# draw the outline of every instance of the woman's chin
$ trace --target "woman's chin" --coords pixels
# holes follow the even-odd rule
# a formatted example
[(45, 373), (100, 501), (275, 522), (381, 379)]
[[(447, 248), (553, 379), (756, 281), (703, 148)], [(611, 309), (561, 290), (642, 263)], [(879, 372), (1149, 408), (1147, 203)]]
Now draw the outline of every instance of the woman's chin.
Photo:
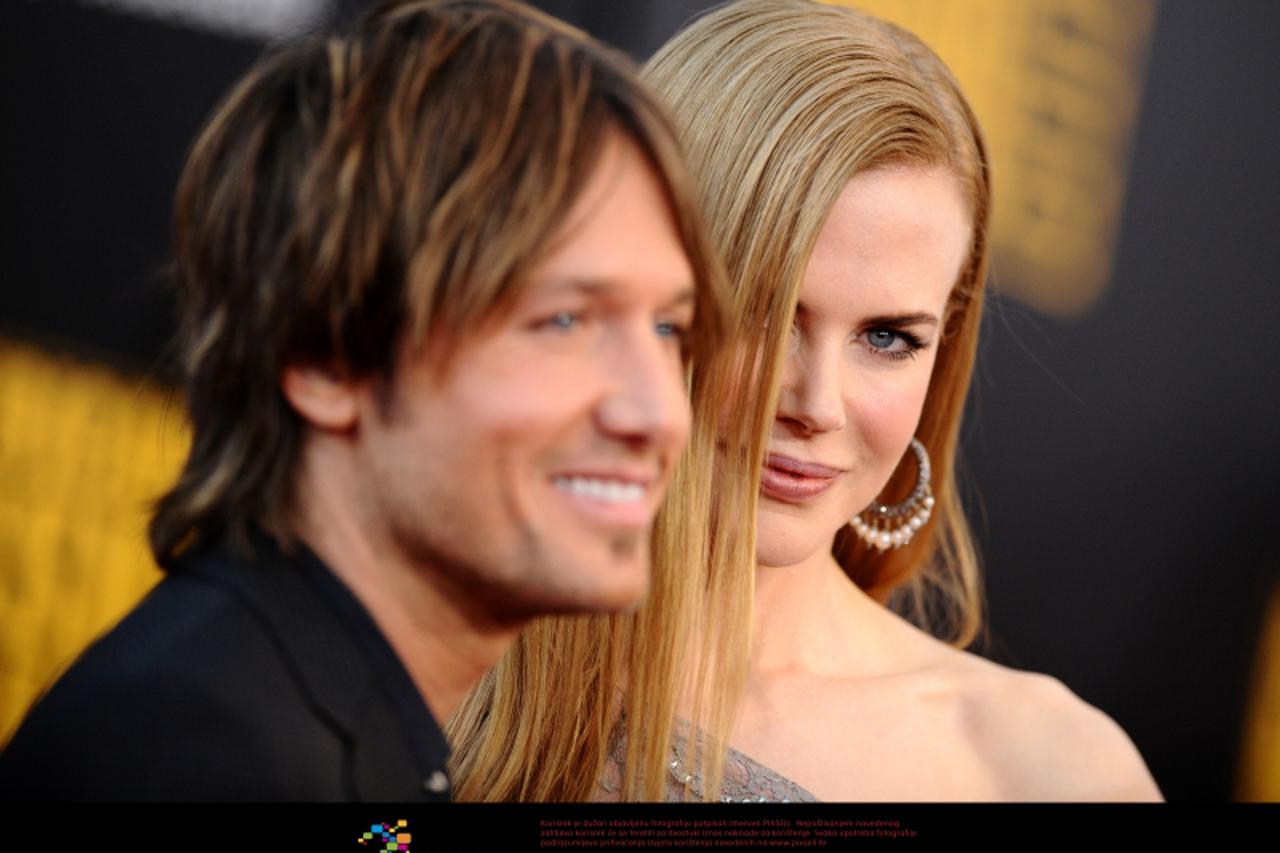
[(762, 495), (758, 510), (756, 551), (758, 565), (770, 567), (791, 567), (810, 561), (818, 554), (829, 554), (836, 535), (843, 522), (836, 520), (815, 518), (811, 508), (802, 508), (787, 504), (776, 504)]
[(810, 561), (819, 553), (829, 553), (834, 536), (821, 540), (802, 540), (798, 537), (785, 537), (785, 541), (775, 541), (762, 535), (757, 536), (757, 562), (760, 567), (785, 568), (797, 566)]

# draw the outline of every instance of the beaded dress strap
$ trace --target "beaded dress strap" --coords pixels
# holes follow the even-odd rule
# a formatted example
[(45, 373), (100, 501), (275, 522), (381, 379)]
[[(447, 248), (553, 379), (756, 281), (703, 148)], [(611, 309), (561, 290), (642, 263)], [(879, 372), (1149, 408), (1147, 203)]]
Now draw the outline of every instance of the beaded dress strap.
[[(724, 802), (818, 802), (817, 798), (804, 787), (729, 746), (726, 756), (720, 800)], [(673, 735), (672, 753), (667, 765), (669, 773), (665, 796), (667, 802), (685, 802), (685, 785), (689, 787), (690, 801), (701, 801), (703, 795), (701, 774), (689, 765), (687, 754), (687, 740), (688, 722), (677, 720), (678, 731)], [(602, 794), (600, 799), (616, 800), (620, 794), (621, 780), (626, 751), (625, 725), (620, 721), (616, 727), (605, 771), (598, 784)], [(700, 747), (704, 744), (700, 731), (697, 736)]]

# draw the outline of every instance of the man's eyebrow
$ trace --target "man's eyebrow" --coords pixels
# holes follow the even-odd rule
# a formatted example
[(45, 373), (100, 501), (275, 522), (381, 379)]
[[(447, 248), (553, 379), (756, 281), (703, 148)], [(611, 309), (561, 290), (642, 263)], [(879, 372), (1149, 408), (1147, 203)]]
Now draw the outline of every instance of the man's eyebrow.
[(692, 304), (696, 303), (696, 292), (693, 287), (689, 287), (682, 290), (671, 299), (664, 307), (666, 309), (671, 309), (683, 307)]
[[(607, 279), (597, 279), (566, 277), (548, 280), (542, 287), (547, 291), (557, 291), (572, 290), (596, 297), (607, 297), (620, 288), (617, 283)], [(692, 285), (683, 288), (662, 306), (664, 310), (676, 308), (696, 302), (696, 290)]]
[(939, 320), (935, 315), (927, 312), (917, 312), (912, 313), (889, 315), (879, 315), (867, 318), (863, 323), (867, 326), (896, 326), (929, 325), (938, 326)]

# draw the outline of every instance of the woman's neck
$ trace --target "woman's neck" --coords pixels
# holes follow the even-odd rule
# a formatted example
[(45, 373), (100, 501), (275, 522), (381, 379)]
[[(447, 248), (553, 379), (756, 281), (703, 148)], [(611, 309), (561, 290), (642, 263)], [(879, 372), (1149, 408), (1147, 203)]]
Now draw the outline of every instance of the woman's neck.
[(882, 605), (870, 598), (851, 581), (829, 552), (822, 551), (798, 565), (787, 567), (757, 566), (753, 626), (754, 647), (750, 669), (753, 677), (804, 672), (825, 677), (846, 677), (872, 673), (884, 665), (886, 618), (890, 616)]

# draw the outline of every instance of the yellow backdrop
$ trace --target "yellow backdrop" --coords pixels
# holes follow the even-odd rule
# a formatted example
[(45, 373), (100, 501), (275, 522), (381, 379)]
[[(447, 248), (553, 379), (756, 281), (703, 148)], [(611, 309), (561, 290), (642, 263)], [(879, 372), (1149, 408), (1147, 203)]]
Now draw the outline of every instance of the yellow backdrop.
[(0, 340), (0, 557), (0, 742), (7, 740), (35, 695), (94, 637), (118, 620), (160, 577), (145, 545), (147, 506), (175, 476), (189, 444), (181, 408), (166, 405), (166, 393), (158, 386), (119, 375), (112, 370), (15, 342)]
[(927, 42), (957, 75), (988, 136), (994, 176), (993, 229), (993, 284), (1041, 310), (1060, 315), (1079, 315), (1101, 295), (1110, 276), (1154, 10), (1150, 0), (861, 0), (845, 3), (904, 26)]

